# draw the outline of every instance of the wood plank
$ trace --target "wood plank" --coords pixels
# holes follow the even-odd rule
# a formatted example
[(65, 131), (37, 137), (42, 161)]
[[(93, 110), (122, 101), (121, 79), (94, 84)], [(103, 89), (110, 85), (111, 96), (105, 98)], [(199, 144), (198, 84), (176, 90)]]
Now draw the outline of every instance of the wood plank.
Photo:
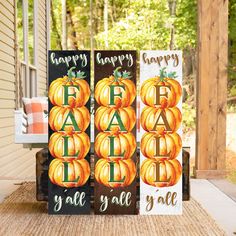
[[(6, 118), (10, 117), (10, 118), (14, 116), (14, 109), (0, 109), (0, 118)], [(0, 145), (1, 147), (1, 142)]]
[(1, 76), (0, 81), (7, 81), (13, 83), (15, 82), (15, 74), (13, 72), (11, 73), (7, 71), (1, 71)]
[[(210, 0), (204, 1), (203, 0), (199, 1), (199, 5), (200, 3), (199, 10), (199, 15), (200, 19), (204, 19), (204, 21), (201, 20), (198, 24), (199, 24), (199, 53), (198, 57), (199, 59), (198, 89), (198, 96), (197, 94), (198, 99), (197, 126), (197, 137), (198, 143), (197, 147), (198, 151), (197, 153), (199, 158), (197, 158), (198, 166), (201, 169), (208, 169), (208, 147), (209, 143), (208, 136), (204, 134), (209, 132), (209, 128), (208, 124), (209, 122), (208, 118), (209, 108), (208, 101), (209, 103), (209, 85), (208, 81), (209, 77), (210, 59), (210, 54), (209, 47), (210, 41), (208, 36), (208, 31), (210, 27), (210, 16), (208, 10), (210, 6)], [(204, 4), (204, 9), (203, 7)]]
[(10, 36), (13, 40), (15, 36), (14, 31), (14, 29), (11, 29), (1, 22), (0, 21), (0, 25), (1, 31), (5, 32), (5, 34), (9, 35), (9, 38)]
[(217, 101), (217, 86), (216, 86), (218, 78), (218, 69), (219, 63), (218, 54), (219, 46), (217, 38), (219, 31), (218, 25), (219, 9), (218, 4), (219, 0), (213, 0), (209, 9), (209, 14), (211, 18), (210, 21), (210, 26), (208, 31), (208, 35), (205, 37), (209, 37), (210, 41), (208, 46), (210, 51), (210, 58), (209, 63), (215, 66), (210, 66), (209, 71), (209, 78), (207, 79), (209, 84), (209, 103), (208, 101), (209, 107), (208, 116), (209, 122), (208, 127), (209, 125), (209, 135), (208, 158), (208, 169), (212, 169), (212, 170), (216, 169), (217, 159), (217, 151), (216, 147), (217, 139)]
[(2, 127), (1, 130), (0, 134), (0, 138), (11, 135), (15, 136), (14, 135), (14, 127), (12, 126), (7, 126), (9, 127), (6, 126), (4, 127)]
[(38, 40), (39, 42), (39, 47), (40, 45), (41, 49), (44, 49), (45, 48), (46, 50), (46, 34), (44, 35), (39, 34)]
[[(35, 180), (36, 178), (36, 174), (35, 161), (32, 157), (31, 159), (32, 163), (27, 163), (28, 166), (24, 168), (25, 169), (21, 171), (17, 176), (18, 178), (31, 179)], [(37, 154), (32, 154), (32, 156), (34, 156)]]
[(15, 7), (15, 0), (6, 0), (6, 2), (8, 2), (11, 6)]
[(10, 108), (14, 109), (15, 107), (15, 102), (16, 101), (12, 100), (1, 99), (0, 109), (12, 109)]
[(0, 20), (2, 24), (4, 24), (10, 29), (14, 29), (14, 22), (13, 22), (6, 16), (2, 13), (0, 11), (0, 19), (2, 20)]
[[(29, 151), (25, 153), (21, 155), (20, 156), (17, 152), (14, 160), (14, 156), (12, 156), (12, 160), (3, 165), (3, 170), (1, 170), (1, 175), (6, 176), (14, 176), (19, 174), (17, 173), (21, 173), (29, 163), (34, 163), (35, 161), (34, 156), (36, 155), (31, 151)], [(12, 162), (13, 160), (14, 162), (14, 168), (12, 168)], [(17, 157), (19, 158), (16, 158)]]
[(9, 36), (2, 32), (0, 33), (1, 37), (1, 41), (8, 45), (9, 46), (13, 48), (15, 47), (15, 44), (14, 39), (10, 38)]
[[(9, 166), (10, 168), (9, 162), (11, 162), (11, 160), (14, 160), (14, 167), (18, 166), (19, 163), (23, 161), (24, 157), (25, 156), (30, 152), (32, 152), (27, 148), (23, 148), (19, 150), (16, 151), (16, 152), (9, 154), (11, 155), (6, 155), (6, 156), (1, 158), (0, 160), (0, 164), (2, 168), (4, 165), (4, 170), (5, 168), (9, 170)], [(1, 172), (2, 175), (4, 175), (4, 172)]]
[(45, 48), (43, 51), (39, 50), (38, 58), (39, 56), (38, 60), (38, 62), (39, 60), (42, 65), (46, 65), (47, 63), (48, 62), (44, 59), (47, 58), (47, 53)]
[(15, 86), (14, 82), (4, 81), (5, 80), (0, 80), (1, 82), (1, 87), (5, 89), (7, 91), (15, 91)]
[(0, 128), (7, 127), (14, 127), (14, 118), (13, 117), (11, 118), (0, 118)]
[(219, 6), (219, 12), (220, 10), (219, 19), (219, 67), (218, 88), (217, 96), (218, 102), (218, 106), (217, 108), (218, 112), (217, 116), (218, 120), (217, 145), (217, 170), (224, 170), (226, 167), (226, 122), (227, 90), (227, 84), (228, 74), (227, 70), (228, 64), (228, 0), (224, 1), (220, 1)]
[(3, 138), (0, 138), (0, 148), (1, 148), (9, 144), (14, 143), (14, 136), (10, 135), (12, 136), (7, 136)]
[(11, 47), (6, 44), (0, 40), (0, 47), (2, 51), (8, 52), (12, 55), (14, 52), (14, 48)]
[(5, 89), (1, 87), (0, 90), (0, 99), (10, 99), (14, 100), (15, 98), (15, 92), (13, 91), (9, 91), (3, 90)]
[(16, 5), (13, 5), (7, 1), (4, 1), (4, 4), (0, 3), (3, 5), (4, 5), (4, 6), (7, 10), (13, 14), (14, 14), (14, 6)]
[(15, 57), (15, 53), (14, 52), (12, 53), (5, 51), (1, 48), (0, 49), (0, 53), (6, 53), (10, 56)]
[(0, 61), (0, 70), (6, 71), (15, 72), (15, 66), (7, 63), (8, 62), (5, 62), (1, 60)]
[(7, 158), (6, 156), (9, 156), (14, 155), (14, 152), (18, 152), (19, 150), (23, 149), (23, 145), (21, 144), (19, 144), (11, 143), (1, 148), (0, 157), (0, 161), (2, 157)]
[(42, 0), (40, 0), (39, 3), (39, 7), (40, 9), (39, 10), (46, 12), (46, 1)]
[(209, 175), (207, 171), (221, 170), (223, 173), (225, 169), (226, 127), (226, 120), (227, 70), (228, 26), (228, 1), (214, 0), (200, 0), (198, 3), (198, 59), (198, 82), (197, 105), (198, 109), (197, 116), (197, 147), (196, 170), (196, 175), (201, 177), (205, 174), (206, 179)]
[[(11, 6), (12, 7), (8, 7), (10, 6), (6, 4), (6, 1), (3, 5), (3, 3), (0, 3), (0, 12), (5, 16), (13, 23), (14, 23), (15, 19), (14, 8)], [(8, 8), (12, 8), (10, 9)]]
[(0, 51), (0, 60), (8, 63), (14, 66), (15, 64), (15, 58), (11, 56), (6, 53)]

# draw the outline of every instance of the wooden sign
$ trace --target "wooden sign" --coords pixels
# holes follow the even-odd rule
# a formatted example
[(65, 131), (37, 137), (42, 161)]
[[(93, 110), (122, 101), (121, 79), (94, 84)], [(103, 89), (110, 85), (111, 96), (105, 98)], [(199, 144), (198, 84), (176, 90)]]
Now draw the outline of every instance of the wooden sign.
[(95, 179), (94, 196), (95, 204), (94, 206), (95, 214), (137, 214), (136, 205), (136, 176), (137, 172), (136, 163), (137, 160), (136, 155), (136, 51), (95, 51), (94, 61), (95, 71)]
[(182, 82), (182, 55), (181, 51), (140, 51), (140, 104), (141, 115), (140, 120), (141, 124), (140, 135), (141, 140), (140, 147), (140, 213), (144, 215), (149, 214), (156, 214), (160, 215), (173, 214), (182, 214), (182, 142), (181, 138), (182, 134), (181, 124), (182, 90), (181, 86)]
[(49, 51), (48, 63), (49, 73), (49, 159), (50, 163), (49, 168), (49, 206), (48, 210), (49, 214), (89, 214), (90, 212), (90, 129), (90, 51)]

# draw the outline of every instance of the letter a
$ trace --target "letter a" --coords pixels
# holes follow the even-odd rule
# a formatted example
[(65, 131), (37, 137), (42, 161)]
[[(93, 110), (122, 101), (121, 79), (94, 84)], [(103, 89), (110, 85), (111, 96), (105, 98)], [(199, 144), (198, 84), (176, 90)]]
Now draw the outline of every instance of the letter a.
[[(119, 130), (124, 132), (127, 131), (125, 128), (120, 116), (117, 110), (116, 110), (113, 116), (114, 117), (112, 117), (107, 129), (105, 130), (107, 131), (111, 131), (111, 126), (119, 126)], [(115, 123), (113, 123), (113, 122), (115, 118), (117, 122)]]
[[(165, 131), (171, 132), (172, 131), (166, 118), (166, 116), (163, 109), (162, 111), (161, 109), (161, 111), (158, 116), (156, 120), (156, 122), (152, 130), (152, 131), (156, 131), (157, 130), (156, 127), (159, 126), (163, 126), (164, 124), (165, 128)], [(162, 118), (163, 122), (164, 123), (159, 123), (160, 118)]]

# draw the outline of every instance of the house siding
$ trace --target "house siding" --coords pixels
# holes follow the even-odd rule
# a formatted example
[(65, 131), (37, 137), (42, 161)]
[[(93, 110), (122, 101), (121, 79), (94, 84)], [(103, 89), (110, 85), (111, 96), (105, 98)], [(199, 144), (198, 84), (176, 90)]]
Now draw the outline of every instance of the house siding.
[[(16, 68), (17, 62), (15, 49), (16, 45), (15, 18), (15, 12), (16, 0), (1, 0), (0, 3), (0, 85), (0, 131), (0, 179), (15, 179), (22, 180), (35, 178), (35, 154), (40, 148), (35, 148), (31, 149), (25, 147), (21, 144), (14, 144), (14, 138), (15, 129), (14, 124), (14, 112), (17, 107), (17, 91)], [(45, 96), (47, 84), (46, 80), (47, 56), (46, 21), (46, 0), (39, 0), (38, 9), (40, 21), (38, 23), (38, 33), (40, 40), (38, 48), (38, 69), (37, 90), (38, 96)]]
[(38, 96), (44, 96), (46, 95), (47, 87), (47, 45), (46, 41), (47, 35), (47, 25), (46, 21), (47, 17), (46, 18), (47, 13), (46, 4), (46, 0), (39, 0), (38, 3), (38, 53), (38, 69), (37, 88), (37, 92)]

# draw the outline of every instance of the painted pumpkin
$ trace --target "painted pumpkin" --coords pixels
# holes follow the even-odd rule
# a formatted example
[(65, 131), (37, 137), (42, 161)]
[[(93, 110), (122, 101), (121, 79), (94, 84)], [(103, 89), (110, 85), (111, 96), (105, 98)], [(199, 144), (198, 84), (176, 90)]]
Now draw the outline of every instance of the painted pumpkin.
[(74, 132), (76, 133), (56, 132), (51, 135), (49, 142), (49, 150), (52, 156), (56, 158), (60, 158), (66, 160), (78, 159), (82, 159), (86, 156), (90, 149), (90, 139), (87, 134), (83, 132), (82, 133)]
[[(102, 184), (108, 187), (114, 188), (123, 187), (129, 186), (134, 180), (136, 175), (136, 170), (135, 163), (130, 159), (126, 160), (122, 160), (112, 161), (114, 163), (112, 164), (108, 162), (112, 162), (111, 161), (104, 159), (99, 159), (96, 164), (95, 167), (95, 177), (98, 183)], [(113, 168), (114, 174), (112, 177), (111, 174), (112, 170), (109, 168)], [(118, 182), (119, 180), (120, 181), (123, 180), (122, 182)], [(112, 182), (112, 181), (116, 181), (116, 182)], [(113, 167), (110, 166), (113, 165)]]
[(149, 131), (155, 131), (160, 134), (166, 133), (169, 132), (173, 132), (177, 131), (180, 126), (182, 118), (181, 112), (180, 111), (177, 107), (169, 108), (161, 108), (149, 107), (145, 107), (142, 112), (141, 115), (141, 124), (144, 130)]
[[(149, 79), (144, 82), (141, 87), (140, 96), (143, 103), (148, 106), (156, 107), (160, 107), (164, 108), (169, 107), (173, 107), (177, 105), (181, 97), (182, 93), (182, 89), (179, 83), (174, 79), (175, 77), (175, 73), (171, 73), (167, 74), (165, 70), (166, 69), (162, 69), (160, 75), (160, 76), (152, 78)], [(160, 92), (159, 95), (158, 97), (158, 92)], [(158, 102), (158, 98), (159, 96), (159, 100)]]
[[(95, 98), (98, 104), (104, 106), (115, 107), (117, 108), (130, 106), (133, 102), (135, 98), (136, 94), (136, 87), (133, 81), (130, 80), (130, 73), (125, 71), (123, 73), (119, 72), (120, 67), (119, 67), (114, 71), (113, 75), (107, 78), (104, 78), (97, 83), (95, 89)], [(111, 101), (111, 97), (109, 96), (113, 93), (114, 101)]]
[[(82, 186), (86, 183), (90, 175), (90, 168), (89, 164), (86, 159), (78, 160), (66, 161), (69, 164), (64, 163), (65, 161), (60, 159), (55, 159), (50, 163), (49, 170), (49, 178), (52, 183), (62, 187), (70, 188)], [(65, 175), (67, 172), (69, 176), (65, 177)]]
[(157, 160), (160, 160), (173, 159), (177, 157), (181, 149), (182, 145), (182, 141), (180, 137), (177, 133), (169, 134), (159, 134), (152, 132), (148, 133), (146, 133), (142, 136), (141, 143), (141, 151), (144, 156), (149, 158), (153, 158)]
[(121, 133), (117, 132), (117, 133), (104, 132), (100, 132), (96, 137), (95, 142), (95, 151), (98, 157), (100, 158), (104, 158), (112, 160), (126, 159), (131, 158), (136, 149), (136, 141), (134, 135), (131, 133)]
[(135, 111), (132, 106), (121, 108), (111, 108), (102, 106), (97, 109), (97, 110), (95, 114), (95, 124), (98, 130), (101, 131), (106, 131), (110, 125), (109, 131), (120, 131), (125, 128), (125, 131), (130, 131), (134, 128), (136, 120), (136, 116)]
[[(182, 170), (182, 168), (180, 163), (177, 159), (169, 160), (158, 161), (151, 159), (147, 159), (142, 162), (140, 173), (141, 179), (142, 177), (143, 182), (149, 185), (157, 187), (168, 187), (177, 184), (181, 176)], [(159, 177), (157, 176), (157, 172), (159, 172)], [(159, 171), (156, 169), (159, 167)], [(158, 164), (159, 161), (159, 165)]]
[(72, 67), (68, 72), (67, 76), (62, 77), (55, 80), (51, 83), (49, 89), (49, 93), (48, 95), (51, 102), (54, 105), (60, 106), (64, 106), (66, 100), (65, 99), (65, 86), (69, 86), (68, 89), (68, 94), (71, 96), (68, 96), (68, 101), (67, 106), (74, 107), (79, 107), (84, 106), (87, 102), (90, 96), (90, 89), (89, 85), (84, 79), (85, 77), (84, 72), (79, 71), (75, 74), (76, 73), (72, 71), (76, 68)]
[[(65, 122), (66, 122), (66, 124), (63, 131), (69, 131), (67, 132), (76, 131), (85, 131), (89, 125), (90, 121), (90, 114), (88, 110), (85, 106), (76, 108), (64, 107), (54, 106), (51, 110), (49, 116), (49, 124), (52, 130), (55, 131), (60, 131), (62, 128)], [(72, 120), (73, 118), (74, 122)], [(78, 130), (75, 129), (80, 129)]]

